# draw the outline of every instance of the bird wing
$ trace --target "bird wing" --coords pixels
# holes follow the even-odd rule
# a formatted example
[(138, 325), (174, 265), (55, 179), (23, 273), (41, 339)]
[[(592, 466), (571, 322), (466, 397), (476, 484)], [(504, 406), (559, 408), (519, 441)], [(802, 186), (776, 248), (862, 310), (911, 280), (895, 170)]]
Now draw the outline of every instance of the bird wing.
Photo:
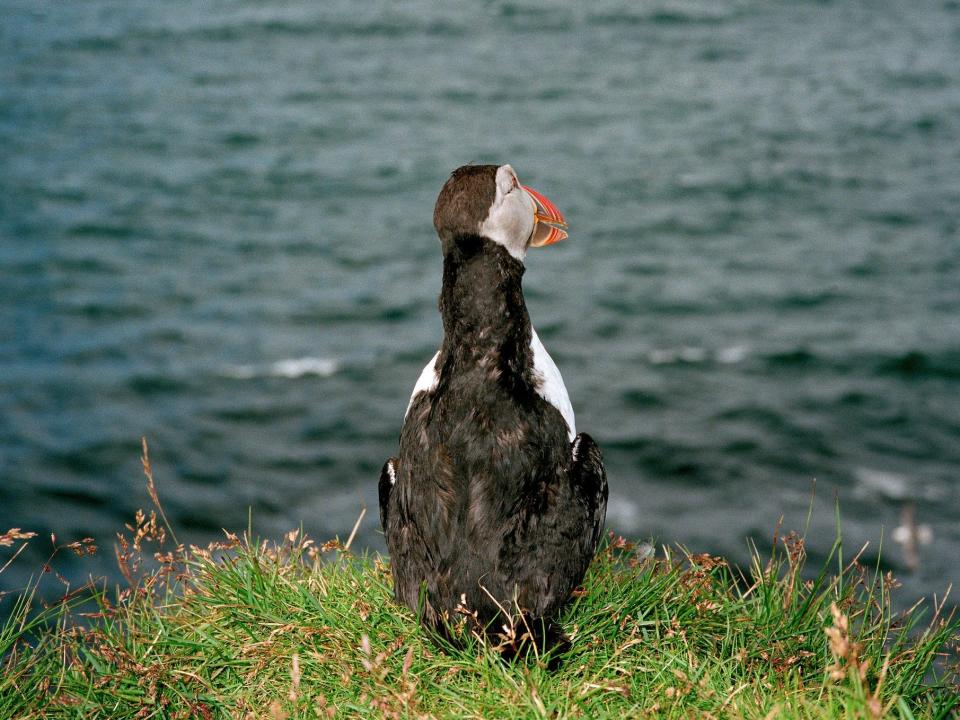
[(608, 486), (601, 451), (590, 435), (580, 432), (571, 445), (571, 464), (569, 473), (570, 481), (575, 493), (580, 495), (586, 504), (591, 522), (585, 530), (589, 537), (588, 550), (591, 560), (604, 526), (608, 496)]
[(396, 468), (397, 458), (391, 456), (384, 464), (381, 470), (378, 485), (381, 526), (386, 534), (387, 531), (388, 511), (391, 492), (396, 482)]

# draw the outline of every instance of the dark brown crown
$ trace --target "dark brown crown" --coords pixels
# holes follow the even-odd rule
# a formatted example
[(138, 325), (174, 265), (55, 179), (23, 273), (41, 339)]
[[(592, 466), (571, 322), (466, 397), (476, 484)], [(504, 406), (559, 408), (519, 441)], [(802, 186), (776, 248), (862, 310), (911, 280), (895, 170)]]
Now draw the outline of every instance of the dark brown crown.
[(444, 244), (459, 237), (473, 236), (477, 235), (479, 225), (486, 219), (490, 207), (496, 196), (496, 175), (499, 165), (465, 165), (454, 170), (440, 192), (434, 209), (433, 220), (434, 226), (441, 240)]

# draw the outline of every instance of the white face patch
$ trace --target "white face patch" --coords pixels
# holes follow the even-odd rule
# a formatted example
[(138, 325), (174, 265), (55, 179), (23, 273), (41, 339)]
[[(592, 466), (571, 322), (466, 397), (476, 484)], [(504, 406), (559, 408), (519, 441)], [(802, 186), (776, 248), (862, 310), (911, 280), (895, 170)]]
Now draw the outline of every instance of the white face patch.
[(515, 172), (509, 164), (498, 167), (496, 178), (496, 196), (488, 212), (486, 219), (480, 223), (479, 234), (503, 246), (515, 258), (523, 262), (534, 228), (536, 207), (535, 202), (521, 186)]

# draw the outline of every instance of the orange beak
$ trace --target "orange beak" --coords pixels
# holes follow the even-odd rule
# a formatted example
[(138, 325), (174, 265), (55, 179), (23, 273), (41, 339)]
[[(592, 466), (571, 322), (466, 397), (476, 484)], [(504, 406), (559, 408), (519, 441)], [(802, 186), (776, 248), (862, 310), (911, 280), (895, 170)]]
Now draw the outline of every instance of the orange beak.
[(547, 197), (530, 187), (520, 185), (534, 201), (536, 207), (534, 214), (534, 228), (530, 243), (530, 247), (542, 247), (555, 243), (568, 237), (566, 230), (567, 224), (563, 215)]

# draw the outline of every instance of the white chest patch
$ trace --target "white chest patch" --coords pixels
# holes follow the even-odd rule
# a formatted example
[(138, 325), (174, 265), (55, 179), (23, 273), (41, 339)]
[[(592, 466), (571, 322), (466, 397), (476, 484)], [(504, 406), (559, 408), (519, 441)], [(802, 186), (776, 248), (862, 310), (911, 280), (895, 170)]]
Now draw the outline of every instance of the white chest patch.
[[(534, 374), (539, 383), (537, 391), (540, 396), (558, 410), (567, 424), (568, 436), (571, 441), (576, 437), (575, 417), (569, 397), (559, 370), (540, 340), (535, 330), (532, 329), (531, 348), (534, 358)], [(439, 354), (439, 350), (424, 368), (414, 387), (405, 414), (405, 418), (419, 392), (429, 392), (435, 389), (439, 382), (436, 364)]]
[(538, 394), (559, 410), (568, 427), (568, 436), (571, 441), (576, 437), (575, 417), (571, 403), (561, 375), (558, 368), (541, 342), (535, 330), (532, 329), (531, 348), (534, 355), (534, 372), (542, 381), (538, 389)]

